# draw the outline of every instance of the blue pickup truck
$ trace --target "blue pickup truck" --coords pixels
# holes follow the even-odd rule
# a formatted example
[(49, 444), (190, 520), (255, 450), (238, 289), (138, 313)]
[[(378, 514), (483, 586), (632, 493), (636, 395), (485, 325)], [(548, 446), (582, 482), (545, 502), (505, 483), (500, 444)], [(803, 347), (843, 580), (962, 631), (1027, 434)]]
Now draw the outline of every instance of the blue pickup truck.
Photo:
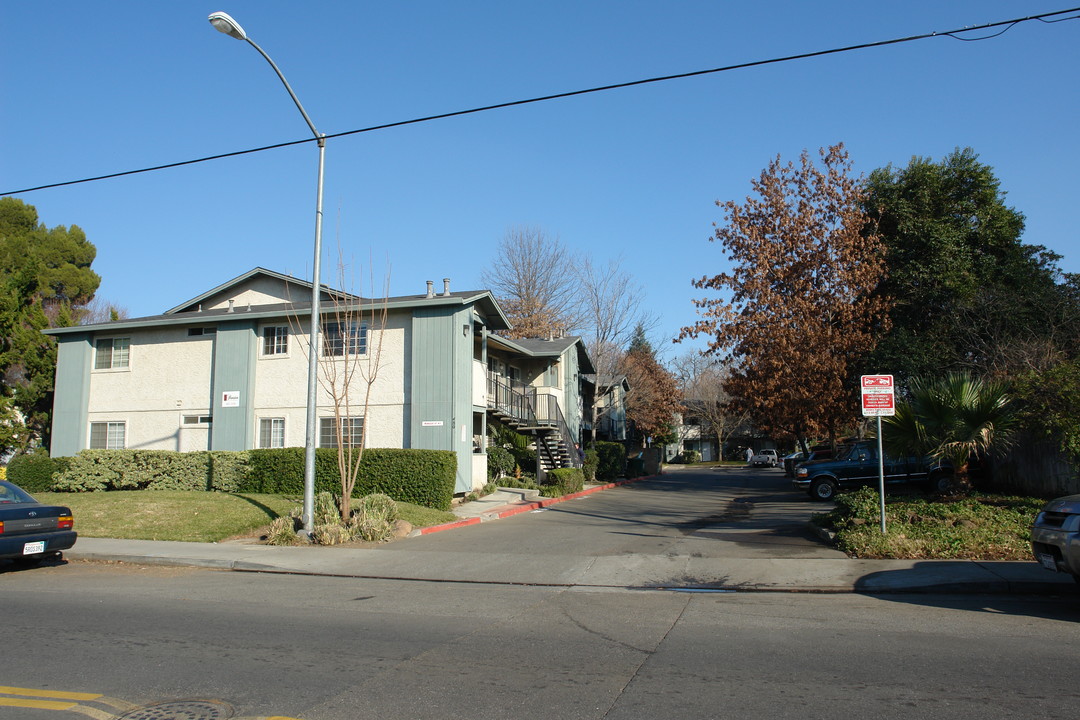
[[(867, 440), (848, 443), (840, 447), (835, 458), (817, 461), (809, 461), (796, 466), (793, 487), (798, 490), (806, 491), (814, 500), (831, 501), (840, 489), (875, 484), (879, 482), (879, 467), (877, 441)], [(932, 491), (947, 491), (952, 485), (953, 478), (952, 467), (945, 461), (915, 457), (893, 458), (886, 455), (884, 461), (884, 477), (886, 484), (905, 483), (921, 483)]]

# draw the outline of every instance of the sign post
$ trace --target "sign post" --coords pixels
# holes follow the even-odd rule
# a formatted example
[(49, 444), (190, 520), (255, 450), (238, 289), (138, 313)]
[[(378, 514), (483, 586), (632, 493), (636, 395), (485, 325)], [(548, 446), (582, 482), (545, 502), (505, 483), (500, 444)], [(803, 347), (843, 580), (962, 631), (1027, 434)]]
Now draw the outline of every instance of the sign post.
[(877, 416), (877, 431), (879, 474), (880, 528), (882, 534), (886, 534), (884, 471), (884, 461), (881, 416), (895, 416), (895, 401), (893, 379), (893, 375), (862, 375), (861, 380), (862, 416)]

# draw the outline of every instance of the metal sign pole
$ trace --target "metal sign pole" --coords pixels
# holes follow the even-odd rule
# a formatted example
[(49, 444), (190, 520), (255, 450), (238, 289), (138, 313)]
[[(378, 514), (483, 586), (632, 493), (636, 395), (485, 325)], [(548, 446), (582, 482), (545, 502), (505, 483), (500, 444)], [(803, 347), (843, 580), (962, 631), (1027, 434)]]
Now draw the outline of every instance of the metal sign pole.
[(885, 501), (884, 462), (882, 435), (882, 425), (881, 416), (877, 415), (877, 435), (878, 447), (879, 469), (879, 487), (880, 509), (880, 530), (882, 534), (886, 534)]

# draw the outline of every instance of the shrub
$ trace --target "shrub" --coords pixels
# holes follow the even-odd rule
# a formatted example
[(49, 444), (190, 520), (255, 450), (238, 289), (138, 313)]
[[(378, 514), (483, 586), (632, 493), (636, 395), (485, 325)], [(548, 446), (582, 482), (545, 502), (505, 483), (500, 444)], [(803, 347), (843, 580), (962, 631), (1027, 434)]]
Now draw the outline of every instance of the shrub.
[(294, 545), (298, 543), (296, 517), (291, 515), (289, 516), (280, 516), (276, 518), (271, 522), (267, 536), (266, 543), (270, 545), (283, 546)]
[(557, 468), (547, 472), (547, 481), (542, 487), (543, 494), (549, 497), (557, 497), (578, 492), (584, 489), (584, 476), (580, 468)]
[(598, 463), (596, 473), (597, 479), (607, 481), (621, 477), (624, 473), (626, 453), (622, 444), (614, 442), (596, 442), (594, 446), (598, 456)]
[[(441, 510), (449, 510), (452, 501), (456, 474), (456, 455), (450, 451), (411, 449), (370, 448), (365, 450), (360, 465), (353, 495), (359, 497), (375, 493), (385, 494), (396, 500)], [(249, 451), (249, 470), (243, 492), (303, 495), (304, 448), (280, 448)], [(315, 492), (341, 493), (336, 450), (328, 448), (316, 449)]]
[(21, 487), (28, 492), (43, 492), (51, 489), (54, 479), (54, 475), (66, 466), (66, 458), (52, 458), (43, 452), (16, 455), (9, 462), (7, 469), (7, 480)]
[(594, 449), (591, 448), (585, 451), (585, 457), (582, 469), (584, 477), (586, 482), (596, 482), (597, 470), (599, 463), (599, 453)]
[(689, 464), (696, 463), (701, 461), (700, 453), (695, 450), (685, 450), (682, 454), (682, 462)]
[(509, 451), (502, 447), (492, 446), (487, 449), (488, 478), (496, 480), (512, 473), (515, 465), (514, 457)]

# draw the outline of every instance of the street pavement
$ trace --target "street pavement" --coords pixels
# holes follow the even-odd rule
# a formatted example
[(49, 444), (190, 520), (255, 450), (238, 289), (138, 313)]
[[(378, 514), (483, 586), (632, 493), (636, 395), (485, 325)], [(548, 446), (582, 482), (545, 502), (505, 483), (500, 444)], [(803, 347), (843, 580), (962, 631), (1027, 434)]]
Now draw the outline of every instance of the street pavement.
[[(830, 547), (823, 537), (819, 553), (794, 552), (782, 542), (739, 552), (740, 543), (731, 542), (733, 551), (708, 557), (692, 552), (676, 555), (548, 555), (519, 550), (483, 554), (482, 559), (466, 551), (435, 552), (409, 549), (410, 537), (378, 547), (319, 546), (277, 547), (245, 542), (199, 543), (109, 539), (80, 537), (74, 548), (65, 552), (67, 559), (210, 568), (238, 571), (366, 578), (593, 588), (664, 588), (695, 591), (851, 593), (881, 594), (892, 593), (1049, 594), (1077, 593), (1080, 589), (1068, 575), (1046, 571), (1033, 561), (884, 560), (852, 559)], [(519, 490), (504, 490), (454, 508), (457, 522), (414, 531), (413, 536), (424, 536), (427, 543), (437, 542), (442, 533), (468, 533), (470, 527), (487, 522), (513, 523), (515, 516), (540, 511), (560, 503), (585, 503), (597, 492), (618, 492), (621, 485), (653, 478), (641, 478), (591, 488), (563, 498), (541, 500)], [(719, 522), (696, 531), (721, 541), (745, 530)], [(760, 513), (768, 519), (769, 502), (763, 502)], [(778, 514), (783, 513), (782, 501), (774, 505)], [(676, 465), (669, 473), (687, 472)]]

